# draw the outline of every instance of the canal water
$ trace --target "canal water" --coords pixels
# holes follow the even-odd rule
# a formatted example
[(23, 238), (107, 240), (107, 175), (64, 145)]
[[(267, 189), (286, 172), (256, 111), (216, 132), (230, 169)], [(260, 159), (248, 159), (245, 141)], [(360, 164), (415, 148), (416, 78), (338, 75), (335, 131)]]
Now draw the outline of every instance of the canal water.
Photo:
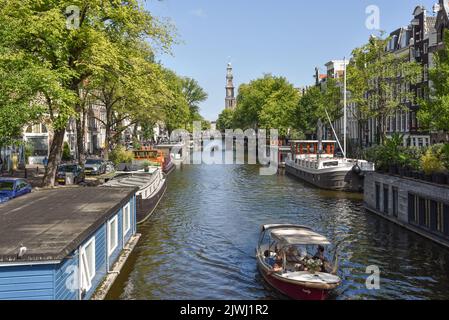
[[(167, 193), (151, 219), (138, 230), (143, 234), (137, 247), (109, 294), (108, 299), (284, 299), (268, 286), (257, 272), (255, 253), (260, 225), (270, 223), (289, 223), (307, 225), (324, 234), (334, 243), (339, 243), (340, 275), (343, 280), (341, 287), (333, 294), (332, 299), (449, 299), (449, 250), (363, 210), (361, 195), (322, 191), (305, 184), (294, 178), (284, 175), (260, 176), (258, 166), (216, 165), (189, 165), (175, 171), (169, 177)], [(368, 290), (365, 284), (368, 275), (365, 268), (372, 265), (379, 266), (380, 273), (380, 290)]]

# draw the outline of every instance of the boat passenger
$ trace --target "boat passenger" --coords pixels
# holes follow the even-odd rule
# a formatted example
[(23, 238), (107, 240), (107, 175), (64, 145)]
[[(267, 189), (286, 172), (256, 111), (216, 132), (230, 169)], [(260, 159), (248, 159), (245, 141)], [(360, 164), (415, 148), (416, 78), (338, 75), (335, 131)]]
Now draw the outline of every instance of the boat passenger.
[(265, 259), (268, 265), (273, 268), (276, 262), (275, 256), (273, 256), (271, 252), (268, 250), (267, 249), (264, 253)]
[(302, 261), (301, 257), (298, 252), (296, 248), (292, 246), (290, 247), (289, 247), (286, 254), (286, 258), (287, 262), (298, 263)]
[(317, 260), (321, 260), (322, 264), (321, 268), (321, 272), (326, 272), (326, 267), (330, 266), (329, 265), (328, 261), (325, 256), (324, 254), (325, 248), (321, 245), (319, 245), (315, 254), (313, 258)]
[(276, 273), (282, 273), (283, 271), (283, 260), (280, 254), (277, 254), (275, 258), (274, 259), (274, 264), (269, 266), (272, 266), (272, 270), (270, 272), (269, 270), (269, 274)]

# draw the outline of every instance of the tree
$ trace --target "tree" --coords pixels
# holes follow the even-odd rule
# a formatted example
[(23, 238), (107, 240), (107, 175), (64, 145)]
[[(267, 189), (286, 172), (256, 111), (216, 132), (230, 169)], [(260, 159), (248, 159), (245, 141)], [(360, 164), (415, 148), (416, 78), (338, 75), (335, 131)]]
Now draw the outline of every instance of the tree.
[(188, 126), (191, 126), (194, 121), (202, 121), (203, 119), (199, 113), (199, 103), (203, 102), (208, 99), (208, 95), (195, 79), (190, 78), (186, 77), (182, 79), (182, 91), (189, 107), (189, 113), (190, 113)]
[(173, 130), (184, 128), (190, 117), (190, 112), (189, 105), (186, 98), (185, 94), (183, 92), (183, 79), (181, 78), (172, 71), (165, 69), (163, 73), (164, 80), (169, 88), (169, 94), (164, 102), (161, 106), (163, 113), (163, 120), (167, 129), (169, 134), (171, 134)]
[(330, 121), (334, 121), (340, 118), (342, 114), (343, 101), (342, 92), (342, 84), (335, 79), (329, 78), (326, 83), (319, 86), (310, 87), (300, 99), (296, 109), (294, 117), (295, 121), (295, 127), (301, 132), (309, 134), (314, 134), (317, 129), (318, 120), (322, 120), (322, 123), (327, 123), (330, 117)]
[(431, 130), (441, 130), (445, 132), (449, 132), (449, 40), (449, 31), (446, 30), (444, 37), (444, 47), (435, 53), (434, 58), (434, 67), (429, 70), (429, 77), (433, 84), (429, 99), (420, 101), (421, 107), (418, 113), (418, 118), (422, 127)]
[(411, 85), (418, 83), (420, 75), (422, 77), (422, 68), (418, 63), (409, 61), (409, 55), (397, 55), (391, 52), (385, 50), (390, 38), (376, 37), (372, 36), (367, 44), (353, 51), (353, 57), (348, 72), (348, 88), (351, 93), (350, 97), (354, 102), (358, 103), (357, 107), (360, 113), (360, 119), (365, 120), (372, 118), (377, 119), (377, 124), (378, 142), (383, 144), (386, 139), (386, 124), (389, 117), (394, 115), (398, 111), (407, 109), (406, 104), (414, 98), (414, 92), (405, 89), (407, 83)]
[[(39, 90), (41, 83), (41, 79), (37, 77), (40, 73), (41, 69), (38, 65), (33, 64), (33, 62), (24, 60), (6, 48), (0, 56), (0, 146), (15, 144), (21, 137), (23, 128), (26, 124), (37, 120), (44, 109), (39, 104), (31, 102)], [(1, 32), (6, 30), (0, 30)]]
[(264, 77), (250, 82), (249, 84), (244, 84), (240, 86), (237, 100), (238, 101), (234, 116), (235, 122), (235, 126), (245, 130), (249, 128), (258, 129), (258, 128), (273, 129), (279, 129), (281, 135), (285, 136), (289, 128), (293, 127), (294, 121), (293, 117), (299, 98), (299, 92), (283, 77), (277, 77), (270, 75), (265, 75)]
[(234, 129), (234, 111), (231, 109), (225, 109), (219, 116), (217, 120), (216, 127), (217, 125), (217, 130), (224, 131), (228, 129)]
[[(53, 140), (51, 144), (48, 165), (44, 179), (44, 185), (49, 186), (54, 184), (56, 169), (61, 159), (62, 147), (66, 126), (70, 117), (75, 117), (77, 121), (77, 131), (83, 130), (80, 120), (83, 109), (80, 96), (84, 82), (111, 69), (117, 69), (127, 51), (122, 49), (127, 46), (134, 48), (136, 43), (143, 43), (150, 38), (164, 50), (168, 49), (172, 43), (171, 28), (161, 24), (144, 9), (139, 0), (120, 1), (84, 0), (49, 0), (45, 1), (23, 0), (0, 0), (0, 29), (2, 33), (0, 44), (0, 55), (4, 56), (12, 52), (22, 61), (28, 61), (33, 66), (40, 66), (38, 73), (40, 81), (34, 98), (42, 96), (41, 100), (46, 107), (45, 112), (49, 117), (54, 133)], [(67, 28), (69, 19), (65, 15), (66, 9), (76, 5), (80, 10), (76, 28)], [(84, 145), (78, 139), (78, 148), (81, 153)]]

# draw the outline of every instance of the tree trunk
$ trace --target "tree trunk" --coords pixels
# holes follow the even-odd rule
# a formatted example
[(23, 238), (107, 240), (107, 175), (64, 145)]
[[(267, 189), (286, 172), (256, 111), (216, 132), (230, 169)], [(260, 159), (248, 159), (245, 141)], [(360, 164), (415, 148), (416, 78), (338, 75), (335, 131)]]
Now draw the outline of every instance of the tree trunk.
[(48, 160), (48, 164), (46, 168), (45, 173), (43, 180), (43, 187), (53, 187), (55, 183), (55, 179), (58, 165), (61, 163), (61, 159), (65, 132), (65, 128), (63, 129), (55, 130), (53, 140), (50, 147), (50, 151)]
[(136, 122), (133, 129), (133, 139), (137, 140), (138, 134), (138, 129), (139, 123), (137, 120)]
[(83, 165), (84, 163), (85, 157), (84, 142), (84, 127), (85, 129), (84, 122), (85, 124), (84, 117), (85, 115), (83, 111), (83, 114), (77, 113), (80, 115), (79, 116), (76, 120), (76, 127), (77, 147), (77, 157), (79, 165)]
[(107, 124), (105, 130), (105, 138), (104, 155), (104, 159), (108, 161), (109, 159), (110, 148), (111, 144), (110, 145), (111, 133), (111, 128), (109, 124)]

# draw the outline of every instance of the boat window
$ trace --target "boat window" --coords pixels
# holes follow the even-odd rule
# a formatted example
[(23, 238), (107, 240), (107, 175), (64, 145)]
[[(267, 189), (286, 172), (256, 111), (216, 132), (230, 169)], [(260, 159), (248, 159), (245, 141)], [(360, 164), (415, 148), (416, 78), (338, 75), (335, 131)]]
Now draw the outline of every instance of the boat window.
[(86, 292), (90, 290), (92, 286), (92, 281), (95, 277), (96, 272), (95, 249), (95, 237), (93, 237), (86, 245), (81, 248), (80, 253), (81, 275), (81, 290)]
[(339, 162), (338, 164), (338, 161), (334, 161), (332, 162), (325, 162), (323, 163), (323, 167), (333, 167), (338, 166)]
[(108, 254), (111, 255), (118, 245), (118, 219), (116, 215), (113, 219), (108, 222)]
[(124, 222), (123, 223), (124, 235), (126, 235), (129, 231), (131, 227), (131, 222), (130, 224), (131, 218), (130, 209), (130, 205), (129, 203), (124, 207), (123, 212), (123, 218)]

